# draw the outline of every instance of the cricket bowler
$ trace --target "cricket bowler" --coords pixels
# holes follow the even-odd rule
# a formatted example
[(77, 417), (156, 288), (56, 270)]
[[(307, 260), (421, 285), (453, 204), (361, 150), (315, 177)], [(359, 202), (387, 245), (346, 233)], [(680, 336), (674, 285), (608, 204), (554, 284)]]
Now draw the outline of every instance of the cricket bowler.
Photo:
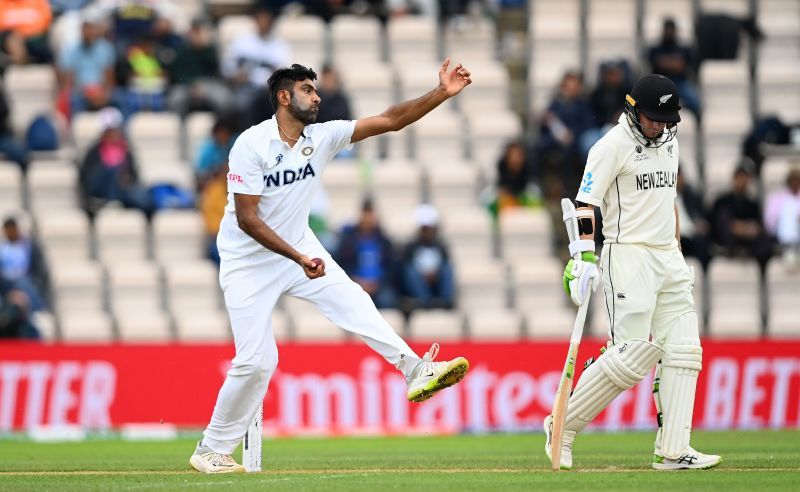
[(276, 70), (268, 80), (269, 95), (275, 111), (274, 117), (248, 129), (236, 141), (229, 155), (228, 201), (218, 237), (218, 246), (221, 258), (220, 281), (231, 323), (236, 353), (219, 393), (210, 422), (189, 462), (197, 471), (208, 473), (244, 472), (244, 468), (231, 457), (263, 400), (278, 361), (278, 353), (271, 326), (271, 316), (278, 298), (284, 294), (310, 301), (333, 323), (358, 336), (404, 375), (408, 385), (408, 400), (418, 402), (460, 381), (468, 371), (469, 363), (463, 356), (450, 361), (434, 362), (438, 349), (437, 343), (421, 359), (380, 315), (367, 293), (347, 276), (310, 230), (308, 220), (314, 192), (328, 163), (340, 151), (363, 139), (404, 128), (460, 92), (471, 83), (470, 72), (459, 63), (449, 72), (450, 58), (440, 67), (438, 86), (421, 97), (392, 106), (382, 114), (353, 121), (332, 121), (315, 125), (321, 99), (316, 89), (314, 71), (298, 64)]

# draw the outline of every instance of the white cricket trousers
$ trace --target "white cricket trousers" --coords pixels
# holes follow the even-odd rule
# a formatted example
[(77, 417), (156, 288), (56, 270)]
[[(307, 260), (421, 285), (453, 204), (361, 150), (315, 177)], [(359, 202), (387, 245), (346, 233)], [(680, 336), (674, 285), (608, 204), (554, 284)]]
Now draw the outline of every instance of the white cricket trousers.
[(605, 244), (602, 250), (601, 261), (604, 301), (607, 309), (610, 339), (616, 344), (634, 338), (649, 340), (651, 335), (654, 343), (663, 347), (678, 319), (685, 314), (695, 311), (693, 292), (694, 277), (692, 271), (687, 265), (681, 252), (677, 247), (670, 249), (659, 249), (636, 244)]
[(322, 258), (326, 265), (326, 275), (317, 279), (309, 280), (299, 265), (281, 256), (269, 252), (242, 259), (221, 262), (220, 281), (231, 323), (236, 353), (219, 393), (210, 423), (204, 432), (203, 443), (217, 453), (231, 454), (239, 444), (265, 395), (270, 379), (278, 364), (278, 352), (271, 325), (271, 315), (278, 299), (283, 293), (310, 301), (334, 324), (357, 335), (390, 363), (397, 366), (403, 354), (419, 359), (407, 344), (380, 315), (368, 294), (348, 277), (340, 266), (336, 264), (311, 231), (307, 230), (304, 237), (295, 249), (308, 256)]

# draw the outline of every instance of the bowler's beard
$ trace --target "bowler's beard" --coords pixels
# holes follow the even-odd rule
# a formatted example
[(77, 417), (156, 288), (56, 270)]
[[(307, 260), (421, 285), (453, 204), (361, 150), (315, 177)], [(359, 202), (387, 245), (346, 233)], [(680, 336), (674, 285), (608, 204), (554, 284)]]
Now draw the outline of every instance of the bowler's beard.
[(302, 109), (295, 95), (292, 95), (288, 109), (290, 114), (299, 121), (306, 125), (308, 125), (316, 122), (318, 113), (312, 110), (311, 105), (306, 109)]

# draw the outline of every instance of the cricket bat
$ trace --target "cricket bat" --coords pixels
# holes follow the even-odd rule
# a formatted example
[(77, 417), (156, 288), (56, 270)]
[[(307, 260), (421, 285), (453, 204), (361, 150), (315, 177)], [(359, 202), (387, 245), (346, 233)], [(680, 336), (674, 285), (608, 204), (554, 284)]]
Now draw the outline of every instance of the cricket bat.
[[(564, 425), (568, 407), (569, 398), (571, 393), (578, 351), (581, 340), (591, 293), (591, 288), (579, 308), (573, 326), (568, 352), (555, 398), (552, 413), (551, 452), (551, 466), (553, 470), (560, 470), (560, 466)], [(570, 241), (574, 241), (580, 238), (575, 213), (575, 208), (571, 200), (565, 198), (561, 201), (563, 216)], [(573, 254), (574, 259), (580, 259), (580, 252)]]
[(586, 298), (579, 308), (574, 323), (568, 351), (557, 392), (555, 397), (552, 414), (551, 465), (553, 470), (560, 470), (563, 430), (568, 407), (568, 403), (572, 388), (577, 355), (581, 339), (589, 301), (590, 293), (588, 293)]

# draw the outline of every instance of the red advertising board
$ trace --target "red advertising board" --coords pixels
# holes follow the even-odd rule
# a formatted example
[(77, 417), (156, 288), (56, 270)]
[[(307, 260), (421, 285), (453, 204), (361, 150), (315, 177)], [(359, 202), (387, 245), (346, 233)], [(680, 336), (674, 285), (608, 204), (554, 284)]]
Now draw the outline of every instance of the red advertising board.
[[(404, 380), (399, 373), (360, 342), (329, 344), (287, 344), (280, 346), (280, 363), (265, 400), (265, 429), (273, 433), (390, 433), (537, 429), (551, 406), (567, 347), (565, 342), (457, 343), (442, 346), (441, 359), (464, 354), (473, 366), (463, 383), (420, 405), (406, 402)], [(44, 345), (12, 342), (0, 344), (0, 432), (50, 425), (75, 424), (91, 429), (107, 429), (130, 423), (170, 423), (183, 427), (203, 427), (209, 418), (233, 350), (230, 345)], [(738, 342), (708, 341), (704, 342), (704, 368), (699, 381), (694, 420), (698, 428), (800, 428), (800, 342), (756, 341)], [(651, 428), (655, 426), (650, 378), (618, 398), (593, 424), (600, 429)], [(581, 363), (603, 344), (597, 340), (583, 340), (580, 358)], [(428, 347), (415, 344), (420, 353)]]

